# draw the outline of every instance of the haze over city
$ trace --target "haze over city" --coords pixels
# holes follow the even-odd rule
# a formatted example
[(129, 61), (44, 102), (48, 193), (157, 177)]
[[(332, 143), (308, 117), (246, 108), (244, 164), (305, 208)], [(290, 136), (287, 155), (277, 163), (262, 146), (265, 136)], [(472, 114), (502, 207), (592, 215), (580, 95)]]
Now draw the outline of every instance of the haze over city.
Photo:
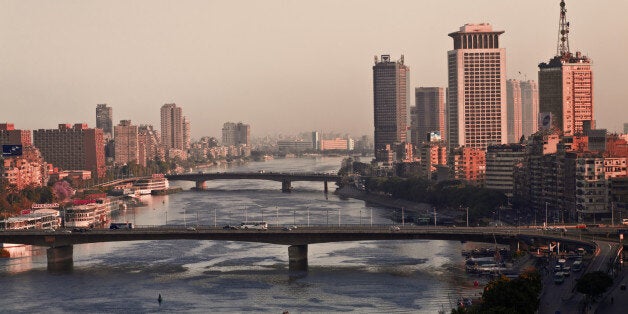
[[(447, 86), (447, 51), (454, 47), (448, 34), (466, 23), (491, 23), (496, 30), (504, 30), (500, 45), (506, 48), (507, 78), (537, 80), (538, 65), (555, 55), (558, 26), (558, 1), (378, 1), (60, 1), (4, 1), (0, 2), (0, 95), (3, 111), (1, 120), (11, 122), (21, 129), (55, 128), (57, 124), (85, 122), (94, 127), (94, 108), (99, 102), (114, 107), (114, 124), (123, 119), (159, 126), (159, 108), (166, 103), (176, 102), (190, 118), (194, 139), (204, 135), (219, 136), (224, 121), (241, 121), (251, 124), (253, 137), (274, 133), (295, 133), (308, 130), (345, 132), (356, 135), (373, 133), (373, 100), (372, 77), (373, 55), (389, 54), (396, 60), (402, 53), (411, 72), (411, 86)], [(625, 119), (626, 90), (620, 77), (628, 71), (628, 64), (622, 60), (628, 49), (628, 37), (620, 35), (627, 27), (623, 14), (628, 11), (628, 3), (617, 1), (569, 1), (567, 10), (571, 26), (570, 42), (572, 51), (581, 51), (593, 60), (595, 85), (594, 111), (598, 127), (618, 132)]]

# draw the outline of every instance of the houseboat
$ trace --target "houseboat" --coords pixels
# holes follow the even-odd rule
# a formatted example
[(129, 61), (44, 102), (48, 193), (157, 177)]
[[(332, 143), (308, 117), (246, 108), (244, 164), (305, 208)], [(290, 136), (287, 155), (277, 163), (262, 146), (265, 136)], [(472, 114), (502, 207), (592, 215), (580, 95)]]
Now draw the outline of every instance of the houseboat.
[(153, 174), (151, 178), (144, 179), (140, 179), (134, 182), (133, 187), (136, 190), (136, 194), (143, 195), (151, 194), (154, 191), (161, 191), (168, 190), (169, 186), (169, 181), (165, 178), (163, 174)]

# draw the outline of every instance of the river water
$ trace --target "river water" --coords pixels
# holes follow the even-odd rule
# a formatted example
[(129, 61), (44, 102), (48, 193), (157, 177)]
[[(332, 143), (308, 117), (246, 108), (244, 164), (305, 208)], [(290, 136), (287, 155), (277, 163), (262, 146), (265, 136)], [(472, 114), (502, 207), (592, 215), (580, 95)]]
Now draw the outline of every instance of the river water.
[[(460, 243), (451, 241), (361, 241), (309, 245), (309, 271), (305, 273), (289, 273), (287, 246), (255, 243), (216, 241), (179, 240), (175, 241), (143, 241), (88, 244), (74, 246), (74, 268), (70, 273), (52, 274), (47, 271), (45, 254), (22, 258), (0, 259), (0, 312), (183, 312), (198, 313), (221, 312), (261, 312), (280, 313), (287, 309), (290, 313), (314, 312), (405, 313), (436, 313), (442, 308), (448, 310), (459, 297), (477, 296), (481, 289), (473, 287), (474, 278), (464, 274)], [(371, 206), (362, 201), (323, 194), (323, 182), (293, 182), (293, 193), (281, 193), (281, 182), (245, 180), (239, 181), (207, 181), (207, 191), (191, 191), (192, 182), (170, 182), (174, 186), (183, 186), (184, 192), (165, 196), (146, 196), (147, 205), (118, 213), (115, 220), (133, 222), (137, 225), (215, 225), (237, 224), (246, 220), (266, 220), (272, 225), (307, 225), (316, 224), (373, 224), (390, 223), (390, 209)], [(340, 167), (341, 158), (302, 158), (298, 159), (278, 159), (225, 169), (210, 168), (205, 171), (334, 172)], [(159, 294), (164, 298), (161, 305), (156, 301)]]

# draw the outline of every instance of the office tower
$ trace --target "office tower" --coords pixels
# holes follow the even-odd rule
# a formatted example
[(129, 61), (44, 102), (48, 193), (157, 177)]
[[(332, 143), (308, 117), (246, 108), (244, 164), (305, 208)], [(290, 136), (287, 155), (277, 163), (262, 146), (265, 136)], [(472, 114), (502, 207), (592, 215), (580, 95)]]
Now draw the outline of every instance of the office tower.
[(32, 145), (31, 130), (16, 130), (13, 123), (2, 123), (0, 126), (0, 145), (21, 145), (25, 147)]
[(115, 146), (115, 163), (118, 165), (125, 165), (131, 162), (141, 164), (139, 157), (138, 128), (136, 125), (132, 125), (130, 120), (121, 120), (119, 124), (113, 128), (115, 136), (114, 140)]
[(166, 104), (161, 107), (161, 140), (165, 150), (175, 149), (182, 150), (184, 149), (183, 134), (183, 123), (182, 108), (173, 103), (169, 104)]
[(109, 107), (105, 104), (97, 104), (96, 111), (96, 128), (99, 128), (103, 130), (103, 135), (105, 139), (105, 142), (113, 139), (113, 122), (112, 118), (113, 116), (112, 111), (112, 107)]
[(241, 145), (250, 146), (250, 127), (248, 124), (228, 122), (223, 124), (222, 133), (222, 146), (237, 146)]
[(537, 132), (538, 128), (539, 100), (537, 81), (529, 80), (520, 82), (521, 93), (522, 121), (522, 135), (527, 137)]
[(519, 80), (508, 79), (506, 87), (507, 87), (507, 139), (508, 143), (515, 143), (520, 140), (522, 133), (522, 92), (520, 82)]
[(312, 149), (315, 150), (319, 150), (320, 148), (320, 135), (318, 131), (313, 131), (311, 135)]
[(191, 125), (188, 117), (184, 115), (183, 120), (183, 141), (184, 149), (186, 149), (186, 150), (190, 148), (191, 136)]
[(412, 141), (417, 145), (427, 141), (428, 133), (433, 132), (438, 132), (441, 138), (446, 138), (445, 131), (445, 96), (444, 89), (440, 87), (417, 87), (415, 89), (416, 111), (414, 119), (416, 119), (416, 133), (418, 138), (412, 138)]
[(480, 24), (466, 24), (457, 32), (450, 33), (454, 43), (454, 49), (448, 52), (448, 94), (447, 129), (449, 148), (461, 146), (484, 150), (489, 144), (505, 144), (507, 140), (505, 57), (505, 48), (499, 48), (499, 37), (504, 31), (493, 31), (492, 26), (487, 23)]
[(565, 136), (569, 136), (583, 133), (583, 121), (593, 121), (593, 76), (590, 59), (579, 52), (572, 54), (569, 47), (569, 24), (566, 20), (565, 2), (561, 1), (559, 36), (556, 55), (547, 63), (539, 63), (539, 102), (540, 112), (548, 112), (552, 114), (552, 127), (558, 131), (562, 131)]
[(628, 123), (625, 123), (623, 124), (624, 128), (624, 134), (628, 134)]
[(41, 129), (33, 131), (33, 138), (34, 144), (40, 151), (45, 161), (65, 170), (91, 170), (93, 177), (104, 177), (106, 170), (105, 166), (104, 145), (104, 139), (103, 130), (98, 128), (88, 128), (87, 124), (78, 123), (73, 125), (67, 124), (59, 124), (58, 129)]
[(394, 150), (398, 146), (407, 141), (408, 107), (409, 94), (410, 90), (409, 85), (410, 80), (409, 75), (409, 69), (404, 63), (404, 59), (403, 54), (398, 61), (392, 61), (389, 55), (382, 55), (379, 61), (376, 55), (373, 71), (374, 113), (374, 141), (375, 157), (376, 161), (390, 162), (390, 152)]

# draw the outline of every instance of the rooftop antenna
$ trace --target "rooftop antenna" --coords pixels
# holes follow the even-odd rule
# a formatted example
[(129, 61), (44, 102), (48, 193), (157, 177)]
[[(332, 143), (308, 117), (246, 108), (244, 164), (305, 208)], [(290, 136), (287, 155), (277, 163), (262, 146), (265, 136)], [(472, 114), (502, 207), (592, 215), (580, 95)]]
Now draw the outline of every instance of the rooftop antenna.
[(565, 57), (570, 55), (569, 40), (569, 23), (566, 18), (566, 13), (567, 11), (565, 7), (565, 1), (561, 0), (560, 5), (561, 11), (560, 9), (559, 32), (558, 37), (559, 37), (557, 45), (557, 56), (561, 57)]

